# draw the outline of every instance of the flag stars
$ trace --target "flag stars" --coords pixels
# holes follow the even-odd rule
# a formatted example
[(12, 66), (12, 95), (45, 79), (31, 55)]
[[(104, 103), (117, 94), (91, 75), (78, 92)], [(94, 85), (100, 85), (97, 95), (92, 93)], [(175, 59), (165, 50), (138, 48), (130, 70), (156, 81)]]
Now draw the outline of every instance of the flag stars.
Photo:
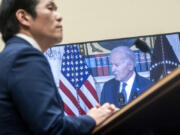
[(70, 68), (68, 66), (67, 71), (70, 71)]
[(88, 71), (86, 71), (85, 74), (88, 75)]
[(69, 56), (66, 57), (69, 61), (70, 57)]
[(80, 87), (79, 86), (78, 84), (74, 85), (76, 86), (76, 89)]
[(75, 57), (77, 60), (79, 58), (77, 54)]
[(86, 67), (85, 65), (85, 69), (88, 69), (87, 65)]
[(85, 60), (81, 55), (79, 51), (77, 46), (76, 45), (72, 47), (65, 47), (65, 51), (63, 57), (64, 58), (62, 62), (63, 64), (62, 63), (62, 68), (61, 70), (64, 75), (71, 83), (75, 88), (79, 89), (87, 78), (89, 74), (88, 67), (85, 62)]
[(65, 52), (70, 53), (70, 51), (68, 50)]
[(67, 61), (67, 65), (70, 65), (69, 61), (68, 63)]
[(80, 72), (81, 77), (83, 74), (83, 72)]
[(78, 61), (76, 61), (75, 64), (78, 65)]
[(71, 55), (71, 59), (75, 58), (73, 57), (75, 56)]
[(74, 52), (77, 53), (77, 50), (75, 48)]
[(80, 64), (84, 63), (82, 62), (84, 61), (80, 60)]
[(65, 70), (65, 68), (62, 68), (63, 73)]
[(83, 70), (83, 66), (81, 66), (80, 69)]

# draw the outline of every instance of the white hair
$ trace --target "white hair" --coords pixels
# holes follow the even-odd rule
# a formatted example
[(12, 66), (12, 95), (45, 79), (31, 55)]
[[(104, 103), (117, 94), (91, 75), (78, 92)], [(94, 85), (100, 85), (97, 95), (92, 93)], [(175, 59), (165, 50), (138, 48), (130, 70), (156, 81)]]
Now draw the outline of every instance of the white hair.
[(113, 49), (112, 48), (111, 54), (116, 53), (118, 53), (120, 55), (125, 55), (123, 56), (127, 59), (124, 60), (129, 60), (133, 62), (135, 67), (136, 62), (136, 58), (134, 53), (129, 47), (125, 46), (120, 46), (118, 47), (117, 47)]

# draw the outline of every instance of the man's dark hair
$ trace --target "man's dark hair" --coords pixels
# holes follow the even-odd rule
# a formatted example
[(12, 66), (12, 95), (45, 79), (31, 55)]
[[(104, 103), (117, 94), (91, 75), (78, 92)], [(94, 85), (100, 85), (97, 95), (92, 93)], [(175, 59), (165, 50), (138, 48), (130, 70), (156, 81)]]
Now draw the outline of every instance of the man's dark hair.
[(0, 32), (2, 33), (2, 37), (5, 42), (10, 38), (19, 32), (20, 28), (18, 20), (16, 18), (16, 11), (19, 9), (23, 9), (35, 18), (36, 17), (36, 13), (35, 8), (39, 0), (2, 0), (0, 7)]

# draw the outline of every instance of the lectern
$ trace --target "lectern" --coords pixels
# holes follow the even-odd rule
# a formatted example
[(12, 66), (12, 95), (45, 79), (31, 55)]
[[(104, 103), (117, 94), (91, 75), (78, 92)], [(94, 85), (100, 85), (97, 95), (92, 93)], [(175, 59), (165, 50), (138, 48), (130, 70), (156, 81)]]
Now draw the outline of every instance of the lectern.
[(115, 134), (122, 135), (149, 135), (180, 134), (180, 68), (178, 68), (172, 72), (143, 93), (138, 97), (128, 104), (121, 109), (116, 112), (110, 117), (104, 121), (101, 125), (97, 127), (92, 131), (92, 135), (117, 135)]

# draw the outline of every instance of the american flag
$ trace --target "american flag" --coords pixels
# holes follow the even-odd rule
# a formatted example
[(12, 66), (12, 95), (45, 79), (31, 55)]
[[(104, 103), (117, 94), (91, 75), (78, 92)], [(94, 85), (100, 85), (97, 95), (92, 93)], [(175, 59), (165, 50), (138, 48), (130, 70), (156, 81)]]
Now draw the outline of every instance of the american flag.
[(87, 64), (86, 65), (85, 60), (80, 53), (79, 49), (78, 49), (77, 45), (69, 45), (64, 47), (64, 53), (62, 58), (61, 73), (59, 85), (60, 90), (60, 94), (63, 100), (65, 113), (66, 115), (75, 116), (83, 115), (87, 113), (89, 109), (90, 109), (96, 105), (99, 101), (98, 100), (97, 92), (96, 92), (94, 80), (92, 76), (89, 71)]
[[(155, 43), (153, 52), (152, 57), (152, 62), (150, 70), (150, 79), (155, 82), (159, 80), (163, 77), (170, 73), (176, 68), (179, 66), (180, 66), (180, 62), (179, 62), (177, 57), (172, 48), (172, 47), (169, 42), (165, 35), (159, 35), (161, 36), (157, 36)], [(180, 44), (177, 44), (178, 47)]]

